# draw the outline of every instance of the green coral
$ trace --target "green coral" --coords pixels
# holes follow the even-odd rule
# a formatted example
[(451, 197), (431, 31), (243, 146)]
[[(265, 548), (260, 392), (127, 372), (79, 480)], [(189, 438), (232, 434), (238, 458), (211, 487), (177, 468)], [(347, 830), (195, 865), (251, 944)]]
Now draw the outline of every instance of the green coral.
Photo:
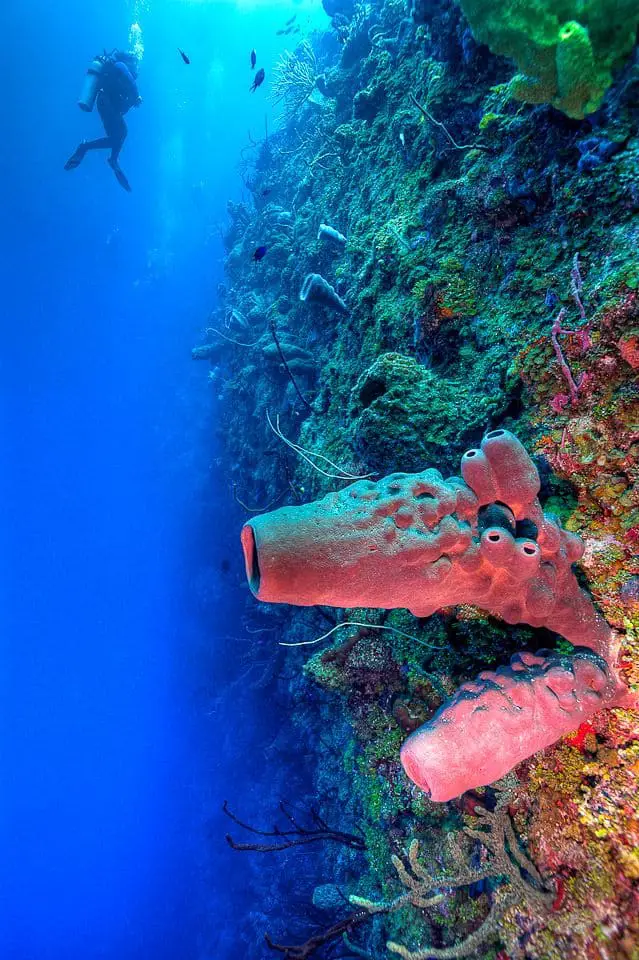
[(492, 0), (461, 0), (461, 5), (470, 23), (477, 40), (488, 45), (492, 52), (510, 57), (516, 62), (520, 72), (511, 80), (510, 90), (516, 99), (536, 104), (549, 103), (573, 118), (580, 119), (599, 108), (605, 92), (612, 82), (612, 71), (624, 61), (634, 46), (639, 13), (635, 0), (517, 0), (509, 0), (504, 4), (497, 4)]
[[(471, 370), (461, 357), (461, 367), (468, 370), (464, 381), (449, 380), (426, 368), (412, 357), (395, 353), (382, 354), (376, 362), (360, 376), (352, 392), (352, 405), (355, 448), (362, 452), (373, 469), (388, 470), (400, 465), (409, 472), (421, 470), (425, 464), (437, 463), (439, 468), (453, 470), (463, 449), (506, 405), (507, 401), (500, 384), (493, 376), (500, 363), (500, 350), (487, 351)], [(489, 382), (494, 389), (492, 395), (486, 391)]]

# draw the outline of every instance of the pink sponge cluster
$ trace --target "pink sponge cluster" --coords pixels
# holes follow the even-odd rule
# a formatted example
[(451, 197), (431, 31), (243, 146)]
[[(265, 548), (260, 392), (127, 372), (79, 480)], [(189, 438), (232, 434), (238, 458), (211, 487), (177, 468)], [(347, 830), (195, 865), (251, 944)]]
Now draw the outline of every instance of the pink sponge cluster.
[[(306, 605), (324, 604), (340, 607), (406, 608), (421, 618), (457, 603), (477, 606), (507, 621), (552, 629), (577, 646), (591, 649), (599, 658), (577, 657), (572, 668), (550, 656), (529, 662), (521, 658), (503, 673), (482, 675), (476, 689), (467, 685), (429, 724), (411, 736), (402, 754), (407, 772), (417, 783), (437, 783), (444, 741), (455, 751), (456, 779), (450, 777), (439, 795), (460, 793), (502, 775), (522, 759), (552, 742), (601, 706), (613, 704), (620, 688), (610, 665), (611, 630), (577, 582), (571, 565), (582, 556), (583, 543), (543, 513), (537, 497), (540, 486), (538, 472), (522, 444), (506, 430), (488, 432), (478, 449), (468, 451), (462, 459), (462, 477), (445, 478), (434, 468), (412, 475), (397, 472), (376, 483), (360, 481), (315, 503), (283, 508), (253, 519), (241, 530), (247, 574), (252, 591), (260, 600)], [(574, 691), (575, 705), (552, 710), (559, 673)], [(491, 764), (478, 761), (481, 750), (492, 755)], [(599, 676), (597, 690), (585, 677)], [(507, 698), (519, 690), (522, 701)], [(469, 713), (468, 695), (475, 697)]]
[[(378, 482), (362, 481), (313, 503), (280, 509), (253, 519), (243, 527), (242, 537), (249, 583), (259, 600), (305, 605), (322, 604), (343, 607), (407, 608), (423, 618), (448, 605), (465, 604), (477, 605), (510, 623), (523, 622), (557, 631), (573, 643), (601, 651), (607, 648), (610, 631), (574, 578), (571, 564), (582, 556), (582, 542), (543, 514), (537, 498), (540, 477), (521, 443), (505, 430), (488, 433), (479, 450), (468, 451), (462, 459), (463, 480), (455, 476), (445, 480), (435, 468), (414, 475), (395, 473)], [(497, 523), (482, 524), (482, 507), (496, 506)]]

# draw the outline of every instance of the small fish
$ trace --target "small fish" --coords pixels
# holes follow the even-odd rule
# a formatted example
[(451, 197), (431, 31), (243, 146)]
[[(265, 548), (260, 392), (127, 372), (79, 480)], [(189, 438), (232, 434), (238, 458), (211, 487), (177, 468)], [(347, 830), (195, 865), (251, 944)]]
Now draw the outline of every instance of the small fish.
[(250, 92), (255, 92), (258, 87), (262, 84), (265, 78), (265, 72), (264, 68), (260, 68), (256, 74), (254, 81), (251, 87), (249, 88)]
[(266, 254), (268, 249), (266, 245), (261, 245), (256, 248), (253, 254), (253, 261), (258, 262), (262, 260)]
[(251, 69), (254, 69), (256, 64), (256, 51), (254, 48), (251, 52), (250, 57)]
[(269, 195), (272, 191), (272, 187), (265, 187), (261, 192), (261, 196), (265, 197)]
[(229, 559), (225, 558), (221, 561), (220, 565), (221, 571), (225, 574), (229, 572), (231, 565)]
[(191, 61), (184, 51), (179, 48), (177, 48), (180, 55), (182, 59), (185, 64), (189, 65)]
[(292, 25), (295, 21), (297, 18), (297, 14), (295, 14), (286, 22), (285, 26), (288, 27)]

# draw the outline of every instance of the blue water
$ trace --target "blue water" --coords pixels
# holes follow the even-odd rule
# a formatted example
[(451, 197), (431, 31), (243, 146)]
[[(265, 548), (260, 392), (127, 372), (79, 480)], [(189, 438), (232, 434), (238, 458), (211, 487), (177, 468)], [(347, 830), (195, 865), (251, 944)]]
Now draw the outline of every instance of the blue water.
[[(0, 956), (4, 960), (126, 960), (200, 957), (215, 925), (215, 903), (228, 914), (233, 884), (217, 875), (235, 862), (211, 838), (210, 817), (226, 796), (229, 777), (238, 769), (222, 711), (211, 718), (200, 690), (224, 684), (227, 650), (219, 638), (234, 632), (240, 609), (241, 562), (207, 383), (205, 367), (190, 360), (222, 276), (219, 232), (228, 199), (242, 196), (236, 161), (240, 149), (263, 129), (267, 101), (248, 94), (250, 48), (255, 45), (268, 67), (283, 45), (273, 34), (298, 6), (219, 3), (79, 4), (77, 0), (14, 2), (0, 13), (4, 57), (3, 146), (0, 156), (0, 273), (2, 336), (0, 353)], [(86, 116), (75, 106), (86, 64), (103, 47), (125, 46), (130, 23), (139, 18), (146, 50), (138, 81), (144, 104), (128, 115), (129, 137), (120, 159), (134, 190), (129, 196), (118, 186), (101, 153), (89, 154), (78, 171), (65, 172), (62, 166), (80, 139), (100, 135), (97, 114)], [(200, 616), (202, 581), (217, 600), (215, 623)], [(237, 956), (221, 939), (217, 957)], [(193, 63), (186, 68), (175, 47), (186, 49)], [(251, 726), (250, 706), (242, 722)]]

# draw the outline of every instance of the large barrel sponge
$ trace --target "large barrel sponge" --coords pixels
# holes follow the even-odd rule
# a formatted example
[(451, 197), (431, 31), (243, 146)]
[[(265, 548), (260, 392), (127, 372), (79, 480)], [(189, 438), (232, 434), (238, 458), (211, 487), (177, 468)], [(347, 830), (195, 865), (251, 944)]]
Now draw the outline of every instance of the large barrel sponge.
[(481, 673), (476, 681), (464, 684), (437, 712), (432, 719), (408, 737), (401, 750), (402, 763), (409, 777), (435, 801), (443, 802), (455, 798), (468, 789), (492, 783), (506, 774), (518, 763), (573, 730), (603, 707), (621, 705), (627, 701), (627, 691), (607, 662), (588, 649), (577, 649), (573, 656), (563, 656), (551, 651), (516, 654), (508, 666)]
[(633, 49), (639, 17), (639, 7), (634, 0), (510, 0), (460, 0), (461, 6), (470, 23), (475, 38), (496, 53), (514, 59), (519, 71), (511, 82), (511, 91), (517, 99), (536, 104), (549, 103), (573, 118), (580, 119), (599, 108), (605, 92), (612, 82), (612, 71), (623, 63)]

